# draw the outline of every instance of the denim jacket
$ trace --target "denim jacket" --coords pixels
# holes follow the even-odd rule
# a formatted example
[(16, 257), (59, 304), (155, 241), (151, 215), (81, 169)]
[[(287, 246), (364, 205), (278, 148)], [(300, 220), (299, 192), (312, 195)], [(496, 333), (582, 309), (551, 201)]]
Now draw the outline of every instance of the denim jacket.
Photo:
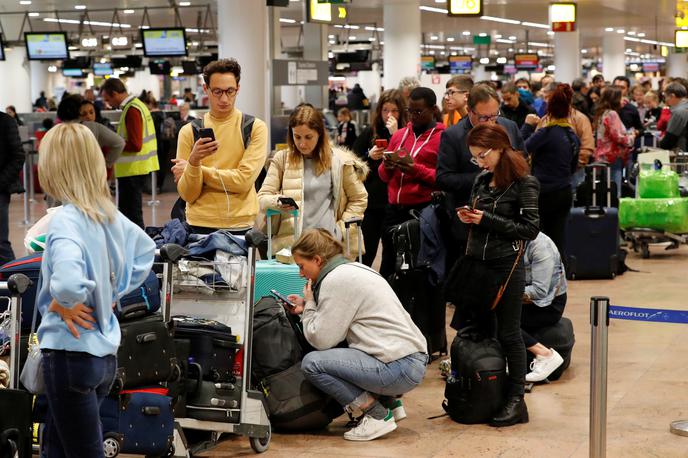
[(534, 304), (540, 307), (545, 307), (550, 305), (556, 296), (567, 293), (567, 282), (563, 262), (555, 244), (548, 236), (541, 231), (534, 240), (527, 242), (523, 259), (526, 273), (526, 285), (525, 292), (532, 300)]

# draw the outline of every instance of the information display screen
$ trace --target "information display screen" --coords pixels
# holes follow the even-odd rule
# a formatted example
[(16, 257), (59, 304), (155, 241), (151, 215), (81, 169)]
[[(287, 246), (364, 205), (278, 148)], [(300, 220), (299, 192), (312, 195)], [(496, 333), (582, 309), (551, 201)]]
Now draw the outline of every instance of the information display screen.
[(63, 68), (62, 72), (65, 77), (75, 77), (79, 78), (84, 77), (83, 69), (79, 68)]
[(514, 56), (515, 66), (517, 69), (526, 70), (533, 70), (537, 68), (539, 64), (539, 58), (537, 54), (517, 54)]
[(41, 33), (31, 32), (25, 32), (25, 43), (29, 60), (64, 60), (69, 58), (67, 39), (66, 33), (62, 32)]
[(452, 74), (461, 74), (470, 73), (472, 70), (472, 56), (449, 56), (450, 72)]
[(150, 73), (153, 75), (169, 75), (171, 72), (171, 65), (169, 61), (161, 60), (154, 61), (150, 61), (149, 64)]
[(186, 56), (187, 54), (185, 29), (181, 28), (168, 28), (152, 29), (141, 29), (142, 40), (144, 51), (144, 55), (148, 57), (165, 57)]
[(436, 69), (435, 68), (435, 57), (433, 56), (421, 56), (421, 69), (427, 71)]
[(93, 72), (95, 76), (101, 76), (112, 75), (113, 73), (113, 69), (111, 64), (109, 63), (95, 63), (93, 66)]

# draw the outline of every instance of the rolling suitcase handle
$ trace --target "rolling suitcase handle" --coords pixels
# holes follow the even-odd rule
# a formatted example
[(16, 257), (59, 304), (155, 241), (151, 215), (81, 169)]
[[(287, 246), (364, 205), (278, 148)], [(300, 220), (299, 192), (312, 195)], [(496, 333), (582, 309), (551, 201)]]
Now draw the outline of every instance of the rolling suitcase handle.
[[(606, 188), (607, 202), (607, 208), (611, 208), (611, 172), (609, 164), (605, 162), (598, 162), (587, 165), (586, 168), (591, 171), (592, 177), (592, 206), (586, 209), (586, 214), (595, 214), (597, 213), (604, 214), (604, 211), (601, 205), (598, 205), (597, 198), (598, 185), (597, 174), (598, 170), (604, 170), (606, 174), (606, 178), (607, 184)], [(597, 211), (588, 211), (591, 209), (597, 209)]]
[(20, 352), (21, 322), (21, 295), (32, 285), (32, 281), (28, 277), (23, 274), (14, 274), (5, 282), (0, 282), (0, 289), (5, 289), (10, 291), (11, 295), (9, 308), (10, 310), (10, 327), (9, 331), (11, 340), (10, 343), (10, 376), (8, 389), (18, 389), (20, 376)]
[(351, 225), (355, 224), (358, 230), (358, 262), (362, 264), (362, 244), (363, 240), (362, 229), (362, 218), (353, 218), (349, 220), (344, 221), (347, 256), (350, 257), (350, 232), (349, 230)]
[(268, 246), (267, 250), (268, 260), (272, 260), (273, 255), (272, 250), (272, 216), (280, 215), (283, 213), (292, 213), (294, 220), (294, 235), (295, 241), (299, 237), (298, 210), (292, 210), (288, 212), (282, 212), (278, 210), (268, 209), (266, 210), (267, 228), (267, 242)]

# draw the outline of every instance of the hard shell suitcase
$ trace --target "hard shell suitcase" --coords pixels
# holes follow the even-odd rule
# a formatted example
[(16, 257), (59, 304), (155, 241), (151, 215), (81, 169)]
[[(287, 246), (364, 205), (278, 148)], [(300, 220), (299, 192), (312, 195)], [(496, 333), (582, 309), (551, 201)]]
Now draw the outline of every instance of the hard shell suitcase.
[(575, 196), (574, 207), (586, 207), (599, 205), (603, 202), (607, 202), (607, 207), (619, 208), (619, 202), (617, 186), (616, 182), (611, 182), (611, 171), (608, 164), (600, 162), (587, 165), (585, 168), (585, 179), (576, 189)]
[[(542, 328), (532, 334), (535, 339), (547, 348), (552, 348), (560, 354), (564, 361), (547, 379), (553, 381), (558, 380), (566, 369), (570, 366), (572, 350), (575, 343), (575, 337), (572, 322), (567, 317), (562, 317), (558, 323), (554, 325)], [(529, 365), (533, 358), (532, 353), (527, 352)]]
[[(567, 223), (566, 252), (566, 270), (568, 279), (580, 279), (615, 278), (618, 271), (619, 231), (618, 209), (611, 207), (611, 195), (607, 191), (606, 200), (606, 206), (597, 200), (599, 194), (594, 187), (592, 206), (571, 209)], [(592, 166), (593, 183), (598, 183), (596, 172), (601, 169), (606, 169), (606, 165), (597, 165)], [(607, 172), (607, 189), (610, 189), (610, 174)]]
[(190, 340), (189, 361), (196, 363), (202, 368), (202, 380), (209, 380), (214, 382), (233, 381), (232, 371), (236, 354), (240, 347), (237, 336), (232, 335), (230, 327), (213, 320), (184, 316), (173, 317), (175, 339), (186, 339)]
[(168, 389), (160, 387), (121, 391), (120, 395), (107, 397), (100, 406), (100, 413), (103, 429), (103, 437), (106, 456), (115, 456), (119, 453), (124, 453), (161, 456), (171, 456), (174, 451), (173, 443), (174, 425), (174, 419), (172, 405), (172, 398), (167, 395)]
[(236, 423), (240, 422), (241, 393), (242, 379), (236, 376), (232, 381), (222, 382), (215, 382), (202, 380), (200, 366), (194, 363), (190, 363), (189, 370), (189, 377), (187, 381), (187, 396), (186, 413), (189, 418), (206, 421), (214, 421), (228, 423)]
[(174, 341), (171, 326), (162, 320), (161, 315), (153, 315), (133, 321), (120, 324), (122, 338), (117, 357), (118, 367), (113, 386), (113, 392), (118, 392), (124, 388), (130, 388), (159, 383), (166, 381), (176, 380), (180, 375), (180, 370), (175, 354)]

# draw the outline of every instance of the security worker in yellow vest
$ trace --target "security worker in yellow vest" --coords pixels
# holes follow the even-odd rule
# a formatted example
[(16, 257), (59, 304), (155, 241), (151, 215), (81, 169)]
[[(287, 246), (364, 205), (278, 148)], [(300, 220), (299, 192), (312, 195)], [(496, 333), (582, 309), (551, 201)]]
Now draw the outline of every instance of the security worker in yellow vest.
[(144, 227), (142, 207), (142, 192), (147, 176), (152, 172), (159, 170), (155, 125), (149, 110), (145, 104), (133, 95), (129, 95), (123, 82), (116, 78), (108, 78), (101, 88), (101, 95), (104, 101), (113, 108), (123, 108), (117, 131), (125, 140), (125, 147), (115, 166), (115, 175), (118, 181), (119, 195), (118, 207), (121, 212), (137, 225)]

